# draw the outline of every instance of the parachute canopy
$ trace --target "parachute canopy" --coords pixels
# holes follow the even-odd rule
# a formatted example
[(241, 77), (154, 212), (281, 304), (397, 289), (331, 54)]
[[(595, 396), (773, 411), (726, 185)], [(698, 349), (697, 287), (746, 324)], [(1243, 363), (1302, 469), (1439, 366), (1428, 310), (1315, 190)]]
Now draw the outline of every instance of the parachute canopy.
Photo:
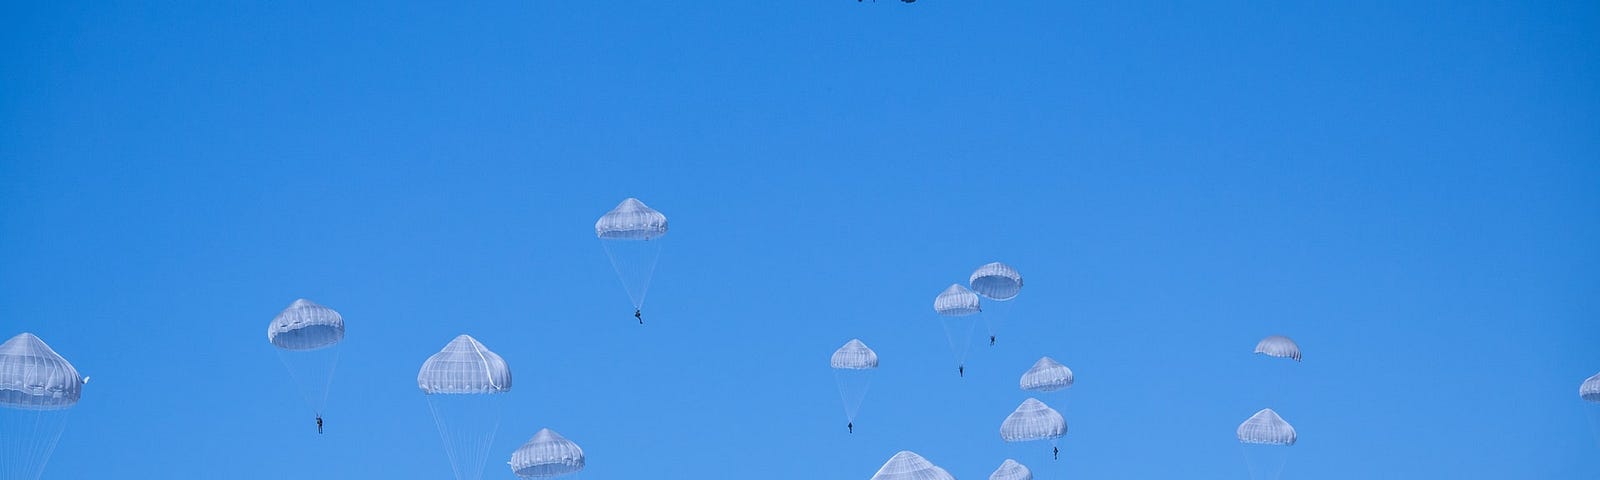
[(1007, 442), (1016, 442), (1055, 439), (1064, 436), (1067, 432), (1066, 422), (1060, 413), (1034, 398), (1028, 398), (1003, 421), (1000, 431), (1002, 439)]
[(1023, 374), (1020, 380), (1020, 388), (1026, 391), (1053, 392), (1071, 387), (1074, 381), (1074, 376), (1072, 371), (1064, 365), (1045, 355), (1039, 359), (1030, 369)]
[(1236, 433), (1240, 442), (1244, 444), (1271, 445), (1291, 446), (1296, 443), (1297, 437), (1294, 428), (1271, 409), (1267, 408), (1257, 412), (1239, 426)]
[(345, 334), (345, 327), (341, 315), (332, 309), (306, 299), (298, 299), (276, 316), (269, 325), (267, 335), (270, 343), (281, 349), (296, 351), (317, 349), (332, 345), (342, 340)]
[(908, 451), (900, 451), (884, 464), (877, 473), (872, 476), (870, 480), (955, 480), (953, 476), (943, 469), (933, 464), (914, 452)]
[(990, 480), (1033, 480), (1033, 476), (1030, 470), (1025, 466), (1011, 459), (1006, 459), (989, 477)]
[(545, 427), (512, 454), (510, 465), (514, 474), (524, 479), (553, 477), (575, 473), (582, 470), (586, 464), (584, 454), (580, 446)]
[(426, 394), (488, 394), (508, 392), (512, 385), (511, 373), (507, 364), (502, 358), (468, 335), (460, 335), (425, 361), (418, 375), (418, 386)]
[(1000, 262), (993, 262), (980, 267), (971, 274), (969, 281), (972, 290), (986, 298), (999, 301), (1007, 301), (1017, 296), (1023, 284), (1022, 276), (1013, 268)]
[(981, 312), (979, 296), (960, 284), (953, 284), (937, 296), (934, 303), (934, 309), (940, 316), (966, 316), (976, 314)]
[(846, 369), (853, 370), (874, 369), (878, 367), (878, 355), (858, 339), (852, 339), (834, 352), (831, 358), (830, 364), (833, 369)]
[(647, 206), (638, 199), (629, 197), (601, 217), (595, 224), (596, 235), (602, 239), (629, 240), (650, 240), (664, 236), (667, 232), (668, 226), (666, 217), (661, 213)]
[(30, 333), (21, 333), (0, 345), (0, 407), (30, 410), (57, 410), (69, 408), (79, 402), (82, 386), (86, 382), (68, 361), (54, 351), (38, 337)]
[(1581, 384), (1579, 394), (1584, 400), (1590, 402), (1600, 403), (1600, 372), (1595, 375), (1590, 377)]
[(1285, 358), (1289, 358), (1298, 362), (1301, 361), (1301, 353), (1300, 349), (1296, 343), (1288, 337), (1277, 335), (1265, 337), (1255, 347), (1254, 354), (1264, 354), (1272, 357)]

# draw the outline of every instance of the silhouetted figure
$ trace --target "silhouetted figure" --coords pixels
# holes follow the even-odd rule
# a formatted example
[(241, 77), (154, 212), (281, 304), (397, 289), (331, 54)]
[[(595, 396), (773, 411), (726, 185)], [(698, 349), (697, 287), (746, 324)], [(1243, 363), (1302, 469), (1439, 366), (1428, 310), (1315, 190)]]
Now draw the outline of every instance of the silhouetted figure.
[(962, 377), (964, 377), (964, 365), (960, 365), (959, 367), (958, 365), (958, 375)]
[(319, 435), (323, 433), (323, 426), (324, 422), (322, 418), (319, 414), (316, 418), (316, 421)]
[(1053, 455), (1054, 459), (1058, 460), (1059, 458), (1059, 448), (1057, 447), (1053, 447)]
[(634, 316), (638, 319), (639, 324), (643, 324), (642, 318), (642, 314), (640, 309), (636, 309)]
[(848, 424), (847, 422), (847, 427), (849, 430), (849, 432), (853, 434), (853, 422), (849, 422)]
[(996, 337), (992, 334), (989, 338), (989, 345), (994, 346), (996, 342)]

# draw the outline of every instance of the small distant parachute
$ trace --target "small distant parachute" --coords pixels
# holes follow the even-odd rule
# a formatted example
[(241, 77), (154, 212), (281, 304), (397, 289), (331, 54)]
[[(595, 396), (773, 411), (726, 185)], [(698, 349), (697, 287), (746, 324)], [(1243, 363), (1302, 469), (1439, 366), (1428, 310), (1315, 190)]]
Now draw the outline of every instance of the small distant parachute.
[(983, 297), (998, 301), (1007, 301), (1016, 297), (1023, 285), (1023, 280), (1020, 274), (1013, 268), (1003, 263), (997, 262), (992, 262), (979, 267), (970, 275), (969, 282), (972, 290)]
[(1033, 480), (1033, 476), (1030, 470), (1025, 466), (1011, 459), (1007, 459), (990, 475), (989, 480)]
[(1060, 413), (1034, 398), (1028, 398), (1003, 421), (1000, 430), (1001, 438), (1007, 442), (1018, 442), (1048, 440), (1054, 441), (1067, 434), (1068, 428), (1064, 418)]
[(508, 364), (498, 355), (470, 336), (460, 335), (425, 361), (416, 380), (428, 401), (457, 480), (477, 480), (481, 478), (485, 462), (499, 425), (501, 396), (512, 389), (512, 377)]
[(958, 372), (964, 376), (964, 361), (969, 350), (974, 323), (973, 316), (982, 312), (978, 295), (960, 284), (952, 284), (938, 295), (934, 302), (934, 310), (939, 316), (953, 354), (958, 364)]
[(275, 316), (269, 324), (267, 335), (269, 342), (275, 347), (280, 359), (296, 384), (304, 401), (320, 419), (325, 405), (338, 359), (338, 345), (345, 336), (345, 324), (342, 317), (337, 311), (306, 299), (298, 299)]
[(79, 402), (85, 381), (71, 364), (32, 333), (22, 333), (0, 345), (0, 478), (33, 480), (40, 477), (63, 431), (70, 408)]
[(1297, 362), (1301, 361), (1301, 351), (1297, 344), (1291, 339), (1287, 337), (1279, 335), (1273, 335), (1260, 340), (1254, 350), (1254, 354), (1263, 354), (1272, 357), (1293, 359)]
[(945, 470), (933, 464), (916, 453), (909, 451), (900, 451), (889, 460), (872, 476), (870, 480), (955, 480), (955, 478)]
[(831, 356), (830, 365), (834, 371), (837, 383), (844, 405), (850, 427), (853, 433), (853, 422), (870, 384), (872, 374), (878, 367), (878, 355), (858, 339), (852, 339), (835, 351)]
[(649, 207), (639, 200), (629, 197), (602, 216), (595, 224), (595, 232), (613, 265), (618, 276), (636, 309), (635, 316), (643, 323), (640, 314), (660, 252), (660, 239), (668, 233), (668, 223), (664, 214)]
[(1595, 375), (1590, 377), (1580, 385), (1579, 393), (1581, 398), (1587, 402), (1600, 403), (1600, 372)]
[(1074, 381), (1074, 374), (1069, 368), (1048, 356), (1044, 356), (1039, 359), (1030, 369), (1023, 374), (1020, 380), (1020, 388), (1025, 391), (1046, 392), (1052, 392), (1070, 388)]
[(1245, 451), (1246, 461), (1254, 480), (1268, 480), (1278, 478), (1286, 464), (1288, 451), (1286, 447), (1294, 445), (1297, 440), (1297, 434), (1294, 428), (1271, 409), (1267, 408), (1257, 412), (1241, 424), (1236, 431), (1236, 435)]
[(580, 472), (585, 466), (585, 458), (582, 449), (576, 444), (550, 429), (545, 428), (538, 431), (533, 437), (514, 452), (509, 463), (514, 474), (523, 479), (551, 478)]

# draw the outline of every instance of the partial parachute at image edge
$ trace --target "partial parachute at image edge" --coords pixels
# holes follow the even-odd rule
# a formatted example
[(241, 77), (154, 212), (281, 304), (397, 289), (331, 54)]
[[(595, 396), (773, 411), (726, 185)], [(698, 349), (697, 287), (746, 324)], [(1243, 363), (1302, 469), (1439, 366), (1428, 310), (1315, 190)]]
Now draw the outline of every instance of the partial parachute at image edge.
[(1600, 403), (1600, 372), (1586, 379), (1580, 386), (1579, 393), (1581, 398), (1587, 402), (1596, 403)]
[(989, 476), (989, 480), (1033, 480), (1033, 476), (1031, 472), (1027, 467), (1012, 459), (1007, 459)]
[(31, 333), (23, 332), (0, 344), (0, 408), (11, 408), (25, 410), (58, 410), (70, 408), (79, 402), (86, 377), (82, 377), (73, 365), (47, 345), (43, 340)]
[(945, 470), (913, 452), (903, 450), (892, 456), (869, 480), (955, 480), (955, 478)]

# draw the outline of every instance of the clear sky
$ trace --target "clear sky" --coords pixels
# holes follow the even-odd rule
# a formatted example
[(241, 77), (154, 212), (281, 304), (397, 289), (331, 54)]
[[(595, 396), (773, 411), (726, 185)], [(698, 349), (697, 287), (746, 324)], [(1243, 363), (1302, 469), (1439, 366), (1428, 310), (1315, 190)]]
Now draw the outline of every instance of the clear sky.
[[(637, 2), (9, 2), (0, 8), (0, 335), (34, 331), (92, 378), (44, 478), (446, 479), (451, 473), (415, 375), (422, 361), (459, 333), (470, 333), (507, 359), (517, 379), (486, 478), (511, 478), (502, 461), (540, 427), (553, 427), (589, 452), (585, 478), (866, 479), (897, 450), (913, 449), (965, 479), (984, 478), (1008, 455), (1039, 467), (1042, 448), (1002, 444), (998, 424), (1025, 396), (1015, 381), (1042, 354), (1076, 370), (1059, 473), (1071, 478), (1246, 478), (1234, 427), (1269, 405), (1300, 430), (1284, 478), (1593, 478), (1600, 456), (1576, 389), (1600, 364), (1600, 5), (1593, 2), (1158, 2), (709, 0)], [(349, 327), (322, 437), (263, 333), (272, 316), (300, 296), (340, 310)], [(1028, 280), (997, 346), (974, 345), (966, 378), (958, 378), (930, 302), (940, 290), (993, 259), (1014, 264)], [(593, 220), (629, 195), (665, 212), (672, 223), (641, 328), (595, 237)], [(858, 336), (883, 358), (853, 435), (847, 434), (827, 355)], [(1277, 382), (1252, 345), (1270, 333), (1295, 337), (1306, 360)]]

